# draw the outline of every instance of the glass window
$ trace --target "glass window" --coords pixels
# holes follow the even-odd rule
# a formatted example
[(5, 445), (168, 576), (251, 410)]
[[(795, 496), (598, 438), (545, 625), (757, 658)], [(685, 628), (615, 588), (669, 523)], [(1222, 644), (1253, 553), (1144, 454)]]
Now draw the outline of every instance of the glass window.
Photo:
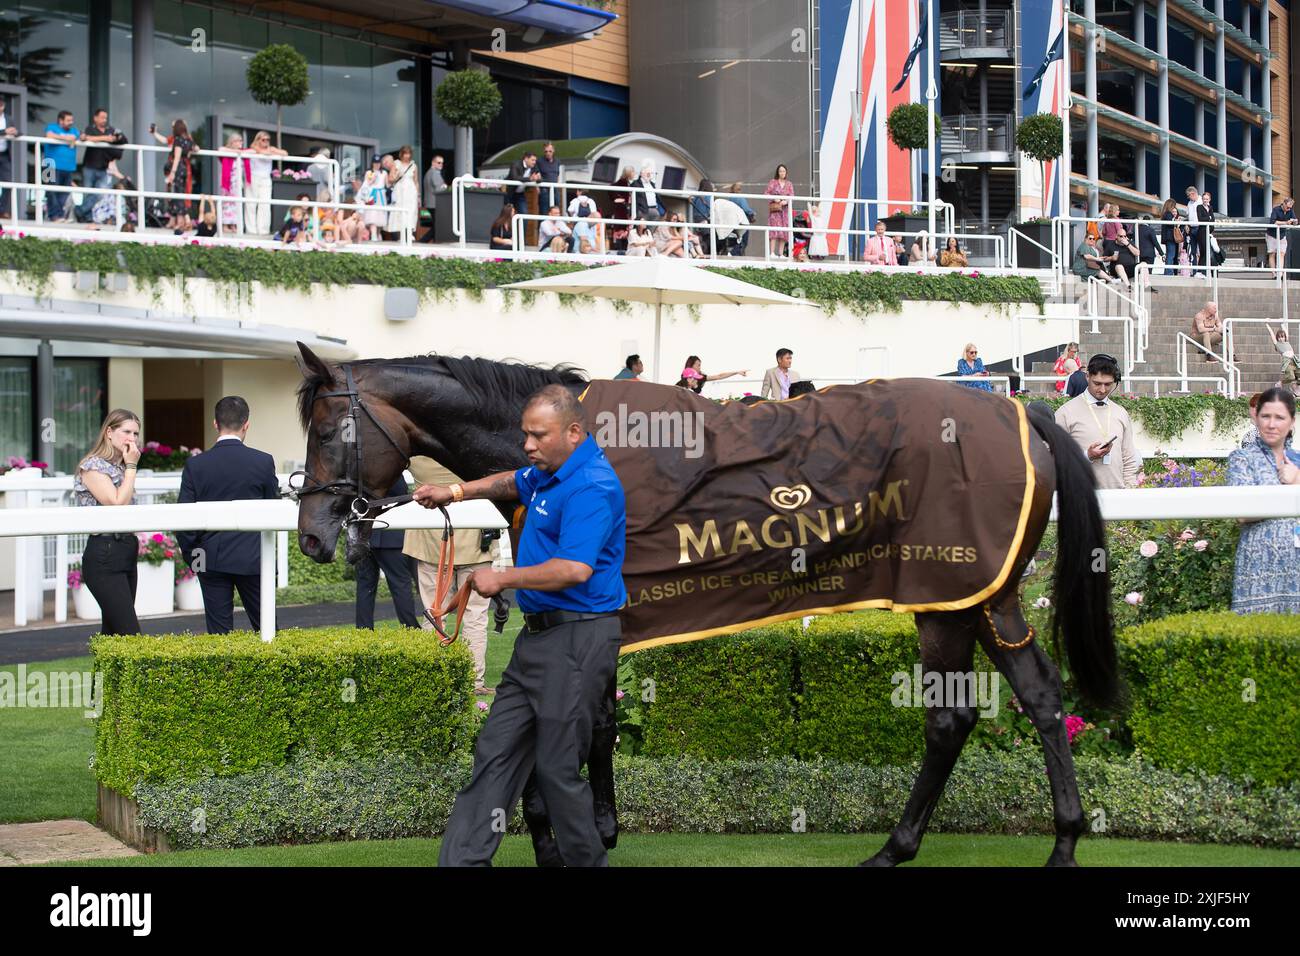
[(403, 144), (415, 145), (417, 133), (415, 120), (416, 76), (414, 62), (392, 51), (374, 47), (371, 76), (370, 128), (367, 134), (379, 140), (379, 150), (393, 153)]
[[(323, 128), (321, 117), (321, 93), (323, 80), (321, 46), (322, 38), (320, 34), (282, 25), (271, 25), (269, 35), (269, 43), (290, 45), (305, 57), (308, 63), (309, 93), (304, 102), (298, 105), (284, 108), (282, 114), (282, 125), (312, 129)], [(268, 106), (271, 116), (275, 115), (275, 106)]]
[(250, 119), (274, 119), (274, 108), (255, 104), (247, 90), (246, 77), (247, 64), (253, 53), (267, 46), (269, 26), (264, 21), (215, 10), (213, 20), (213, 41), (210, 45), (213, 59), (213, 73), (211, 110), (227, 118)]
[(84, 68), (88, 50), (88, 0), (44, 0), (44, 2), (5, 3), (0, 11), (0, 60), (5, 82), (26, 84), (28, 91), (28, 121), (42, 128), (53, 121), (59, 110), (70, 109), (78, 126), (84, 125), (88, 106), (88, 71)]
[(71, 473), (93, 444), (107, 412), (106, 363), (100, 359), (56, 359), (54, 365), (54, 401), (56, 421), (54, 467), (56, 471)]
[(322, 41), (323, 64), (320, 91), (323, 112), (330, 130), (350, 136), (368, 136), (372, 112), (371, 67), (371, 49), (364, 45), (326, 36)]
[(0, 358), (0, 462), (14, 455), (29, 460), (34, 453), (33, 430), (34, 413), (32, 404), (34, 392), (33, 360), (25, 358)]
[[(212, 71), (213, 58), (211, 45), (204, 41), (201, 50), (194, 50), (194, 30), (203, 30), (205, 39), (212, 36), (212, 17), (209, 9), (189, 4), (182, 5), (174, 2), (160, 2), (155, 5), (154, 71), (155, 77), (155, 116), (150, 119), (157, 122), (159, 131), (168, 136), (174, 120), (179, 118), (185, 121), (194, 140), (201, 148), (209, 148), (207, 118), (211, 111)], [(204, 165), (196, 163), (196, 170)]]

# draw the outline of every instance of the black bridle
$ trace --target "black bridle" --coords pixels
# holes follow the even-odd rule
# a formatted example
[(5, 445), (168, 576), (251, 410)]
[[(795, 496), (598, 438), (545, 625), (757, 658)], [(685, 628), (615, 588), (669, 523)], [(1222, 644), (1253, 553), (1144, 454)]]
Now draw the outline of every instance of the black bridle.
[[(353, 447), (348, 462), (347, 477), (321, 483), (303, 469), (290, 474), (290, 497), (297, 501), (308, 495), (322, 493), (342, 497), (351, 497), (349, 512), (344, 521), (345, 529), (358, 522), (377, 520), (371, 514), (380, 513), (414, 500), (411, 494), (386, 498), (367, 498), (363, 482), (364, 460), (360, 422), (362, 412), (368, 418), (401, 456), (409, 463), (409, 456), (386, 426), (374, 415), (361, 396), (355, 382), (351, 366), (345, 363), (341, 367), (344, 374), (346, 388), (342, 390), (316, 393), (312, 402), (327, 398), (344, 397), (349, 399), (350, 407), (346, 421), (351, 423), (352, 441), (344, 443)], [(297, 475), (302, 475), (303, 488), (294, 488), (292, 482)]]

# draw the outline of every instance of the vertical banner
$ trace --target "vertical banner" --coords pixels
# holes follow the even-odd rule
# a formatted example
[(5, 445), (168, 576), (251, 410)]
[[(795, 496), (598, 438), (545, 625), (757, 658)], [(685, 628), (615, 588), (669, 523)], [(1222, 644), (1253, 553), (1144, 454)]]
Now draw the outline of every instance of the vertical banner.
[[(818, 0), (820, 81), (819, 178), (823, 214), (829, 227), (828, 244), (831, 255), (841, 254), (853, 219), (850, 203), (830, 201), (858, 199), (888, 201), (888, 206), (873, 206), (858, 215), (858, 229), (869, 229), (879, 216), (906, 209), (928, 197), (924, 149), (916, 152), (921, 174), (914, 178), (914, 158), (890, 143), (886, 123), (889, 111), (908, 102), (925, 104), (927, 52), (919, 35), (925, 0)], [(937, 22), (929, 22), (930, 43), (937, 37)], [(934, 51), (936, 74), (939, 69), (938, 49)]]
[[(1066, 68), (1065, 56), (1069, 53), (1063, 0), (1022, 0), (1019, 6), (1021, 46), (1019, 60), (1021, 99), (1019, 113), (1020, 119), (1038, 113), (1054, 113), (1068, 123), (1062, 104), (1065, 98)], [(1060, 214), (1060, 177), (1063, 164), (1058, 161), (1046, 164), (1046, 183), (1040, 162), (1021, 155), (1019, 159), (1020, 175), (1019, 213), (1021, 221), (1043, 215), (1045, 190), (1048, 199), (1046, 216), (1052, 217)]]

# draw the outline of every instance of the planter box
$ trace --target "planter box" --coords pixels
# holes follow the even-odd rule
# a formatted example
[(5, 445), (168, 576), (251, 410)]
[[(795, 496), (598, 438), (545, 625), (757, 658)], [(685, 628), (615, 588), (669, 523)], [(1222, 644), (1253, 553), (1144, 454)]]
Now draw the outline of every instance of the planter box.
[(154, 828), (142, 826), (139, 821), (139, 805), (133, 798), (127, 797), (100, 783), (98, 787), (97, 803), (98, 819), (101, 827), (127, 845), (144, 853), (166, 853), (172, 851), (165, 833)]
[[(488, 244), (490, 240), (490, 227), (506, 201), (508, 195), (497, 190), (481, 191), (465, 189), (464, 194), (464, 205), (463, 212), (467, 242)], [(439, 194), (437, 205), (434, 210), (434, 241), (438, 243), (456, 242), (457, 238), (452, 231), (452, 201), (449, 193)]]
[[(929, 220), (928, 215), (919, 216), (899, 213), (883, 218), (889, 235), (901, 235), (906, 247), (910, 248), (910, 243), (919, 231), (929, 231)], [(936, 218), (936, 229), (942, 229), (942, 218)]]
[(198, 578), (195, 576), (175, 584), (174, 593), (176, 609), (186, 611), (200, 611), (204, 609), (204, 605), (201, 588)]
[[(313, 180), (305, 180), (297, 181), (291, 180), (279, 181), (272, 179), (272, 200), (294, 201), (298, 195), (306, 193), (314, 200), (317, 193), (317, 183)], [(274, 224), (278, 223), (284, 214), (287, 214), (287, 207), (272, 207), (274, 212), (279, 211), (281, 216), (273, 215)]]
[(137, 563), (137, 586), (135, 602), (135, 609), (138, 616), (169, 614), (174, 611), (174, 561), (165, 561), (158, 565), (153, 565), (143, 562)]
[(73, 605), (75, 614), (78, 619), (92, 621), (99, 621), (102, 617), (102, 612), (97, 602), (87, 586), (83, 583), (80, 587), (72, 589)]
[(1049, 252), (1033, 244), (1035, 242), (1050, 248), (1052, 228), (1051, 223), (1039, 223), (1035, 224), (1020, 224), (1015, 226), (1016, 231), (1034, 242), (1025, 241), (1020, 238), (1016, 238), (1016, 249), (1017, 263), (1020, 268), (1043, 269), (1051, 269), (1051, 257)]

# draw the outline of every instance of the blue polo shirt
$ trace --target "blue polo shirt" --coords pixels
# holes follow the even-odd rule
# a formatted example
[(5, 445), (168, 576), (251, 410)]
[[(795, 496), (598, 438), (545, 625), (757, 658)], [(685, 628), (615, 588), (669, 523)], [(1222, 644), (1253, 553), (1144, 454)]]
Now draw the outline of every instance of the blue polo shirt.
[(553, 475), (533, 466), (517, 470), (515, 479), (520, 501), (528, 509), (515, 562), (518, 567), (537, 566), (554, 557), (579, 562), (594, 568), (588, 581), (559, 591), (517, 590), (519, 609), (530, 613), (558, 610), (599, 613), (618, 610), (626, 601), (626, 590), (621, 573), (625, 554), (626, 515), (624, 494), (619, 478), (590, 433)]
[[(48, 157), (56, 170), (70, 172), (76, 170), (76, 146), (69, 144), (42, 144), (42, 158)], [(62, 135), (69, 134), (79, 138), (80, 132), (75, 126), (65, 130), (56, 123), (51, 123), (46, 126), (46, 135), (57, 134)]]

